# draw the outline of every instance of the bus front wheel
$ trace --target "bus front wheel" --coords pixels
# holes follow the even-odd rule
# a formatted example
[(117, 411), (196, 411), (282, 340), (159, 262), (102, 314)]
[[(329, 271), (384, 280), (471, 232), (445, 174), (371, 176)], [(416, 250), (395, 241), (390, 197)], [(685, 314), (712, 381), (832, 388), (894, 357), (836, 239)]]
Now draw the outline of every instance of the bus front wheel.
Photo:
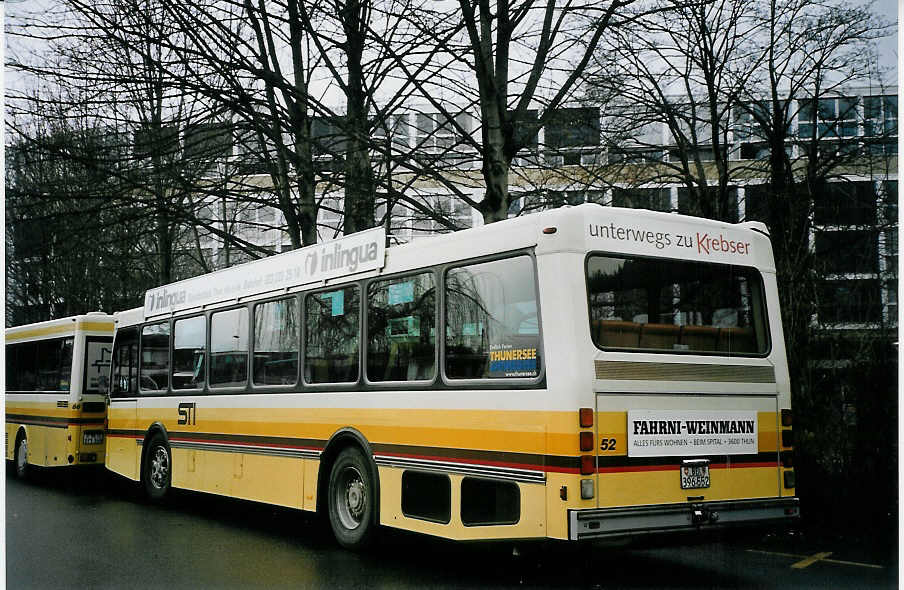
[(159, 434), (154, 434), (149, 442), (145, 460), (143, 477), (145, 490), (148, 499), (154, 502), (161, 501), (167, 494), (170, 488), (172, 464), (170, 450), (163, 437)]
[(330, 472), (328, 495), (329, 522), (335, 537), (341, 546), (351, 549), (359, 549), (365, 546), (371, 538), (374, 529), (375, 497), (375, 488), (366, 459), (357, 448), (349, 447), (340, 452), (335, 461)]
[(24, 434), (19, 436), (16, 443), (14, 459), (15, 465), (16, 476), (21, 479), (27, 479), (29, 468), (27, 460), (28, 456), (27, 445), (27, 438)]

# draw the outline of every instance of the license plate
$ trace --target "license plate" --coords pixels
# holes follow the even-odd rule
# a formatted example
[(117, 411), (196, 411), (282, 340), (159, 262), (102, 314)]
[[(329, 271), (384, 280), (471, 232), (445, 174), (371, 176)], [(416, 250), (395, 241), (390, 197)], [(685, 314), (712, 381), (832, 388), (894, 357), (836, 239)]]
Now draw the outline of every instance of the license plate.
[(710, 487), (710, 477), (709, 464), (708, 463), (698, 463), (682, 464), (680, 470), (681, 489), (701, 489)]
[(94, 445), (103, 443), (103, 439), (104, 435), (103, 431), (84, 431), (83, 434), (83, 444), (88, 445)]

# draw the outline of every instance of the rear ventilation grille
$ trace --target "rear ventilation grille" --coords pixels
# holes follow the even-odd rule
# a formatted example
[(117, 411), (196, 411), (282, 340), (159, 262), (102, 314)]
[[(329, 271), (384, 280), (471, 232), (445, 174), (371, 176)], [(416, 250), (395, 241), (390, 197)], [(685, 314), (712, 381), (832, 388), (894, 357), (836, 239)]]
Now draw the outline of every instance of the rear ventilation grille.
[(773, 366), (721, 365), (682, 363), (666, 363), (619, 361), (604, 361), (596, 360), (595, 365), (595, 374), (597, 379), (616, 380), (684, 381), (762, 383), (775, 383), (775, 372)]

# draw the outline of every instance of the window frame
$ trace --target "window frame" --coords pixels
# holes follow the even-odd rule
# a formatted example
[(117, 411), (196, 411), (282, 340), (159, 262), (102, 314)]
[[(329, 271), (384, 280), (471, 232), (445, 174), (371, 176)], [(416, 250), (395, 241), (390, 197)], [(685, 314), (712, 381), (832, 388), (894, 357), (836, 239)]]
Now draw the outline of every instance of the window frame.
[[(586, 328), (589, 342), (598, 350), (605, 352), (621, 352), (638, 354), (720, 357), (729, 358), (767, 358), (771, 355), (774, 348), (771, 327), (771, 311), (766, 298), (768, 298), (762, 271), (754, 266), (698, 261), (687, 261), (683, 259), (621, 253), (606, 251), (590, 251), (585, 255), (584, 264), (584, 279), (586, 292), (587, 316)], [(758, 282), (762, 300), (763, 326), (766, 347), (764, 352), (750, 353), (739, 353), (719, 351), (679, 350), (668, 350), (648, 348), (614, 347), (606, 347), (596, 343), (590, 330), (592, 319), (590, 315), (591, 303), (591, 296), (589, 280), (589, 263), (591, 258), (600, 256), (612, 258), (654, 260), (659, 261), (682, 262), (693, 262), (705, 265), (724, 266), (734, 267), (753, 271)]]
[[(156, 320), (149, 322), (143, 322), (138, 325), (138, 372), (137, 377), (138, 381), (137, 386), (136, 397), (152, 397), (166, 395), (172, 392), (169, 381), (172, 364), (172, 340), (173, 336), (172, 325), (172, 318), (168, 318), (163, 320)], [(167, 378), (166, 387), (159, 389), (143, 389), (142, 384), (143, 354), (144, 350), (143, 336), (144, 328), (151, 325), (166, 324), (169, 329), (168, 335), (167, 362), (166, 372)]]
[[(489, 255), (441, 265), (442, 288), (440, 314), (442, 341), (442, 347), (440, 356), (442, 383), (447, 386), (462, 386), (501, 389), (512, 387), (522, 388), (526, 385), (534, 386), (543, 383), (545, 379), (546, 354), (544, 344), (545, 340), (544, 336), (538, 274), (535, 253), (533, 248), (510, 251), (499, 254)], [(537, 312), (538, 330), (538, 340), (537, 353), (539, 358), (538, 371), (536, 377), (488, 378), (458, 378), (450, 377), (446, 374), (445, 357), (446, 342), (445, 338), (447, 321), (446, 314), (446, 278), (449, 271), (459, 268), (492, 262), (513, 259), (521, 256), (527, 256), (533, 272), (533, 281)]]
[[(110, 381), (108, 387), (108, 394), (111, 399), (134, 399), (140, 396), (138, 389), (140, 378), (140, 363), (141, 359), (140, 346), (140, 339), (142, 324), (133, 324), (116, 329), (111, 345), (113, 349), (113, 359), (111, 359), (111, 364)], [(136, 391), (127, 391), (113, 392), (113, 385), (115, 380), (113, 372), (113, 367), (115, 360), (117, 338), (123, 331), (134, 331), (136, 334), (135, 342), (136, 352), (136, 363), (134, 369), (135, 373), (136, 387)], [(132, 375), (130, 370), (129, 375)]]
[[(208, 314), (200, 313), (171, 318), (170, 358), (171, 357), (169, 370), (170, 380), (168, 392), (174, 394), (181, 394), (183, 393), (194, 394), (205, 391), (208, 385), (209, 355), (209, 340), (210, 322)], [(204, 318), (204, 352), (205, 356), (204, 363), (204, 376), (203, 386), (199, 388), (183, 389), (177, 389), (173, 387), (174, 358), (175, 354), (175, 338), (176, 324), (180, 321), (195, 319), (196, 318)]]
[[(301, 332), (299, 336), (301, 341), (299, 365), (299, 378), (298, 385), (316, 390), (346, 390), (357, 387), (364, 383), (366, 352), (365, 341), (366, 335), (365, 312), (368, 302), (366, 298), (366, 287), (360, 280), (342, 283), (337, 283), (312, 290), (303, 292), (300, 298)], [(317, 383), (308, 381), (305, 376), (305, 369), (307, 354), (307, 302), (308, 298), (324, 293), (342, 290), (348, 288), (357, 288), (359, 292), (358, 327), (358, 367), (355, 381)]]
[[(207, 318), (206, 353), (208, 357), (206, 367), (205, 392), (214, 395), (228, 393), (243, 393), (251, 391), (251, 354), (253, 343), (253, 328), (251, 311), (248, 304), (224, 307), (209, 310), (206, 314)], [(215, 385), (211, 383), (210, 377), (213, 364), (212, 340), (213, 318), (217, 313), (229, 312), (243, 309), (248, 313), (246, 337), (247, 341), (245, 377), (244, 385)]]
[[(396, 388), (407, 386), (413, 388), (429, 388), (441, 382), (439, 366), (441, 347), (439, 335), (444, 333), (444, 323), (441, 327), (440, 309), (440, 301), (442, 288), (440, 270), (439, 266), (431, 266), (417, 269), (394, 274), (377, 276), (363, 281), (362, 290), (362, 298), (364, 302), (361, 329), (361, 344), (363, 348), (360, 364), (360, 376), (359, 381), (362, 385), (378, 389)], [(397, 380), (371, 381), (368, 376), (367, 371), (370, 332), (369, 328), (370, 302), (369, 291), (372, 284), (413, 277), (425, 274), (433, 275), (434, 287), (437, 291), (434, 297), (434, 373), (430, 379), (412, 380)]]
[[(304, 385), (302, 381), (303, 365), (303, 336), (301, 332), (304, 320), (304, 312), (301, 308), (303, 298), (298, 292), (266, 299), (256, 300), (250, 304), (249, 333), (249, 393), (286, 392), (301, 392)], [(293, 299), (297, 302), (298, 310), (299, 332), (296, 337), (298, 359), (296, 370), (295, 382), (291, 384), (254, 384), (254, 356), (255, 352), (254, 331), (256, 314), (258, 307), (268, 304)]]
[[(83, 394), (87, 393), (91, 395), (105, 395), (110, 388), (110, 382), (112, 382), (112, 362), (113, 336), (86, 336), (84, 340), (85, 354), (82, 360), (81, 377), (82, 390)], [(109, 343), (111, 354), (110, 365), (108, 373), (108, 385), (106, 389), (99, 390), (96, 392), (88, 392), (88, 359), (87, 355), (88, 347), (92, 343)]]

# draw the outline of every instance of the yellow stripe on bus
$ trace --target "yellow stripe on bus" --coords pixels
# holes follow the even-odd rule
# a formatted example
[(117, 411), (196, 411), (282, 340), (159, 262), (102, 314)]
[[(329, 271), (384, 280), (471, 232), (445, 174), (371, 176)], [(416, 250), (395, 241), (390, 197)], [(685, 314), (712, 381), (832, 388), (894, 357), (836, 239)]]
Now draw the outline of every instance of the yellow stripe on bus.
[(62, 325), (39, 328), (18, 332), (11, 333), (7, 332), (6, 337), (7, 342), (25, 340), (37, 338), (45, 336), (63, 334), (74, 334), (77, 329), (80, 330), (96, 332), (113, 332), (114, 324), (105, 322), (79, 322), (66, 325)]

